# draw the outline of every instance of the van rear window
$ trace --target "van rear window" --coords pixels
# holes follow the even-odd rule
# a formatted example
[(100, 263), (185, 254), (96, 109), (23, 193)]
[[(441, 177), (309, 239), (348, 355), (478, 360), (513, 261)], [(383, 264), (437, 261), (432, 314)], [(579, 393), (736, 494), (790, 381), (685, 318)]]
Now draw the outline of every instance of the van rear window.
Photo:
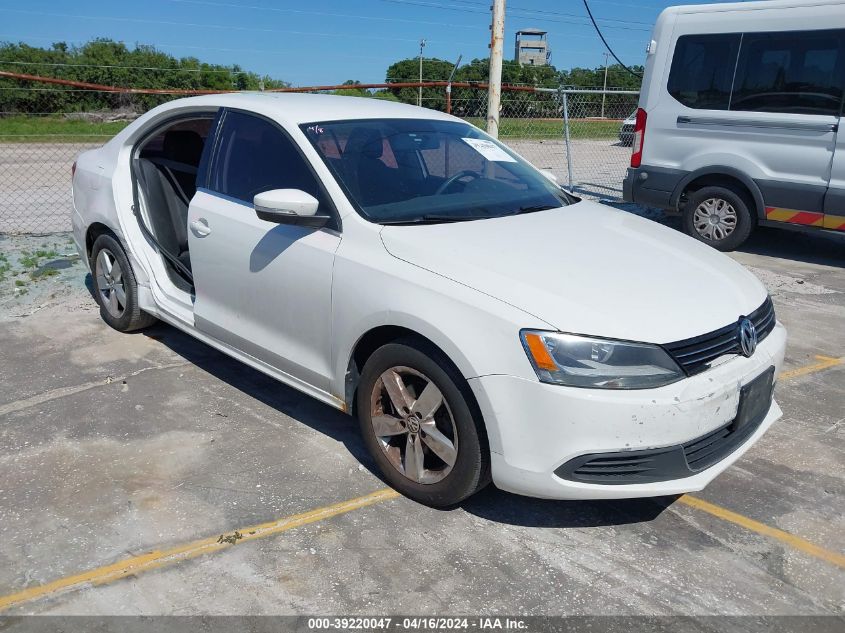
[(709, 35), (686, 35), (678, 38), (668, 80), (668, 90), (671, 96), (687, 107), (699, 109), (725, 110), (729, 108), (732, 84), (741, 34), (711, 34)]

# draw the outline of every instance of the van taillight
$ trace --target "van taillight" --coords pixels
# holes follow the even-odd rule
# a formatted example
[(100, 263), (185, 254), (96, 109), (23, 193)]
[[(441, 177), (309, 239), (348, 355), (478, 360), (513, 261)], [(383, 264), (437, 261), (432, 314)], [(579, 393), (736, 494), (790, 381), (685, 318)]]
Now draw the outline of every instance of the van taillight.
[(644, 109), (638, 108), (636, 114), (636, 118), (632, 148), (632, 152), (630, 166), (637, 169), (641, 164), (647, 115)]
[(71, 170), (72, 176), (72, 180), (75, 175), (77, 164), (75, 160), (72, 164)]

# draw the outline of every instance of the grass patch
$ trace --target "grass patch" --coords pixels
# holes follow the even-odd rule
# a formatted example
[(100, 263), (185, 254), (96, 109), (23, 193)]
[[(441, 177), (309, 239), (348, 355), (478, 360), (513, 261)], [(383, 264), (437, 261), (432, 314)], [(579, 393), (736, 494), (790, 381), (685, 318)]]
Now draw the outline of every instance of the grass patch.
[[(96, 137), (91, 140), (106, 140), (126, 127), (129, 122), (94, 122), (67, 119), (59, 116), (17, 116), (0, 117), (0, 142), (78, 142), (81, 137)], [(500, 120), (500, 138), (505, 139), (563, 139), (563, 119), (528, 119), (507, 117)], [(616, 139), (622, 121), (616, 120), (570, 119), (570, 138), (575, 139)], [(470, 123), (481, 129), (485, 129), (487, 123), (482, 117), (465, 119)]]
[(31, 279), (34, 281), (47, 277), (51, 277), (59, 274), (58, 270), (54, 268), (42, 268), (30, 274)]
[(24, 268), (33, 269), (39, 268), (42, 259), (46, 259), (55, 258), (59, 256), (58, 252), (52, 249), (48, 250), (40, 249), (32, 253), (25, 251), (21, 251), (21, 257), (19, 261)]
[(79, 141), (79, 137), (93, 136), (95, 140), (106, 140), (127, 126), (128, 122), (123, 121), (115, 122), (93, 122), (81, 120), (73, 120), (58, 116), (10, 116), (0, 118), (0, 142), (72, 142)]
[[(515, 139), (564, 139), (564, 119), (527, 119), (501, 118), (499, 129), (499, 136), (502, 140)], [(570, 119), (570, 138), (574, 140), (579, 139), (617, 139), (621, 121), (612, 120)], [(486, 120), (479, 118), (471, 118), (465, 120), (481, 129), (486, 129)]]

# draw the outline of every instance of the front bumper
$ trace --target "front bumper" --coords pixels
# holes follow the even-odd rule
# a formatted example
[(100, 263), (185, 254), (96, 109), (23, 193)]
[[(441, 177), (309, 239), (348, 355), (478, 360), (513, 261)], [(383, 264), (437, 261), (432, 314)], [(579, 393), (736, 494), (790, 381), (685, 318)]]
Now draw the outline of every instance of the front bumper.
[(582, 455), (663, 448), (691, 442), (729, 424), (736, 417), (740, 389), (774, 365), (776, 376), (782, 367), (786, 337), (785, 330), (779, 323), (751, 358), (729, 357), (703, 373), (657, 389), (622, 391), (582, 389), (547, 384), (506, 375), (490, 375), (469, 380), (486, 421), (490, 441), (493, 482), (501, 489), (530, 496), (557, 499), (625, 498), (670, 495), (700, 490), (727, 468), (757, 441), (782, 413), (774, 400), (768, 412), (751, 435), (720, 461), (689, 476), (645, 483), (611, 485), (563, 479), (554, 472), (571, 460)]

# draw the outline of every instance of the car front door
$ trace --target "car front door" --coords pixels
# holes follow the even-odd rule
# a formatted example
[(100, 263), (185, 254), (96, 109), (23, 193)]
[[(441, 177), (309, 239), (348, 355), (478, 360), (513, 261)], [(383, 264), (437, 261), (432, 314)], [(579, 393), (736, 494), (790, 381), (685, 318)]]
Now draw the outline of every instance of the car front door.
[(329, 387), (331, 338), (331, 287), (334, 258), (341, 239), (336, 222), (319, 229), (270, 222), (258, 218), (253, 207), (253, 195), (273, 189), (300, 189), (316, 197), (320, 202), (319, 214), (338, 216), (328, 196), (294, 141), (278, 124), (255, 114), (229, 109), (223, 113), (204, 186), (200, 186), (188, 209), (189, 247), (195, 288), (194, 325), (201, 331), (301, 381), (325, 391)]

